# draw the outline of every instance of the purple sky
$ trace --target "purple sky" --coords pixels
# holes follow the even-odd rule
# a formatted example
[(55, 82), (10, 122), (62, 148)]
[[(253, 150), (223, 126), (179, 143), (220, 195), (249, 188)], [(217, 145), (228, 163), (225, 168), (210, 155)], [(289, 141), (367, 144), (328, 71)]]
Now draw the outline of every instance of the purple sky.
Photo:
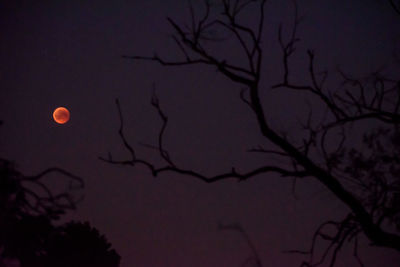
[[(265, 162), (265, 157), (244, 152), (263, 142), (252, 114), (239, 98), (240, 87), (225, 79), (213, 69), (203, 67), (165, 68), (150, 62), (134, 62), (122, 59), (120, 55), (152, 55), (156, 51), (167, 58), (175, 59), (180, 55), (169, 37), (172, 32), (165, 19), (168, 15), (183, 23), (188, 18), (187, 1), (170, 0), (122, 1), (7, 1), (0, 2), (0, 119), (5, 120), (0, 132), (0, 156), (14, 160), (25, 174), (33, 174), (51, 166), (62, 167), (84, 178), (86, 184), (84, 200), (69, 218), (89, 221), (105, 235), (122, 257), (121, 267), (162, 266), (239, 266), (251, 252), (238, 233), (217, 230), (217, 223), (241, 223), (255, 244), (265, 266), (298, 266), (303, 257), (283, 254), (283, 250), (308, 248), (315, 228), (326, 219), (341, 219), (348, 210), (313, 179), (304, 180), (297, 184), (297, 200), (291, 193), (292, 180), (272, 175), (256, 177), (246, 182), (226, 181), (214, 184), (205, 184), (189, 177), (167, 174), (154, 179), (146, 169), (112, 166), (96, 159), (110, 152), (117, 158), (128, 157), (117, 134), (119, 123), (114, 99), (119, 97), (126, 122), (126, 135), (142, 157), (160, 163), (157, 152), (140, 146), (139, 142), (155, 144), (161, 122), (150, 102), (154, 82), (161, 105), (170, 119), (164, 143), (174, 160), (182, 166), (210, 174), (226, 171), (237, 165), (238, 170), (246, 171)], [(301, 42), (294, 60), (293, 78), (300, 80), (306, 63), (306, 47), (315, 49), (317, 67), (334, 71), (338, 65), (350, 73), (362, 75), (392, 61), (392, 53), (400, 39), (400, 19), (383, 0), (325, 1), (308, 0), (299, 2), (299, 10), (305, 17), (299, 31)], [(294, 15), (291, 1), (271, 1), (266, 4), (266, 26), (263, 41), (264, 56), (263, 101), (269, 122), (296, 138), (299, 117), (306, 111), (298, 97), (269, 90), (270, 85), (279, 82), (282, 66), (277, 39), (278, 23), (289, 27)], [(359, 253), (368, 266), (398, 266), (400, 255), (388, 250), (369, 248), (364, 241)], [(57, 126), (52, 120), (52, 111), (59, 106), (66, 106), (71, 112), (71, 122)], [(344, 249), (336, 266), (354, 266), (356, 262), (350, 249)], [(236, 48), (229, 47), (215, 48), (215, 52), (240, 61)], [(251, 21), (250, 13), (243, 20)], [(48, 179), (62, 179), (56, 175)]]

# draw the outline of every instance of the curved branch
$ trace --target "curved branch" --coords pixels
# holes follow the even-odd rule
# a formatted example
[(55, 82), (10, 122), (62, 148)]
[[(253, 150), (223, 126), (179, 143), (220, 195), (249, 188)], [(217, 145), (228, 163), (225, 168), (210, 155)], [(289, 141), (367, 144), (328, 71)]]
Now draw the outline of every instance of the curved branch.
[(254, 261), (256, 266), (259, 267), (263, 267), (262, 262), (258, 252), (255, 246), (246, 232), (240, 224), (221, 224), (221, 222), (218, 226), (219, 231), (220, 230), (230, 230), (235, 231), (241, 234), (245, 240), (253, 255), (253, 256), (248, 258), (243, 264), (242, 266), (246, 266), (250, 262)]
[(395, 12), (399, 15), (400, 15), (400, 5), (398, 4), (396, 5), (393, 0), (389, 0), (390, 3)]

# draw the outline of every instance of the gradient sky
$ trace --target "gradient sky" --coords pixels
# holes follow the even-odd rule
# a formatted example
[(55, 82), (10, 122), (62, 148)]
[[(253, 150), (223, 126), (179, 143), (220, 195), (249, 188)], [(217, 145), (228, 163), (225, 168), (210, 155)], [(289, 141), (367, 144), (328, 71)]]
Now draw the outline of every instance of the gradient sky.
[[(105, 235), (122, 257), (121, 267), (141, 266), (239, 266), (251, 252), (238, 233), (217, 230), (217, 223), (240, 223), (246, 230), (260, 253), (264, 266), (298, 266), (303, 257), (281, 253), (289, 249), (307, 249), (316, 226), (329, 219), (341, 219), (348, 210), (314, 180), (304, 180), (297, 184), (297, 200), (291, 193), (291, 179), (270, 175), (256, 177), (246, 182), (226, 181), (209, 185), (187, 177), (169, 174), (154, 179), (145, 168), (112, 166), (98, 160), (98, 156), (106, 156), (110, 151), (117, 160), (128, 156), (118, 136), (119, 122), (114, 100), (119, 97), (126, 122), (126, 135), (137, 150), (137, 155), (160, 164), (157, 152), (144, 147), (140, 143), (156, 144), (161, 121), (150, 104), (153, 82), (156, 86), (161, 105), (170, 119), (164, 143), (174, 160), (182, 166), (210, 174), (226, 171), (235, 165), (239, 171), (246, 171), (266, 161), (265, 156), (246, 153), (246, 149), (263, 144), (254, 117), (238, 97), (240, 88), (224, 78), (211, 67), (164, 68), (151, 62), (131, 62), (120, 55), (151, 55), (155, 52), (170, 59), (180, 56), (170, 37), (172, 30), (165, 21), (168, 15), (182, 23), (188, 19), (187, 1), (169, 0), (121, 1), (0, 1), (0, 118), (5, 122), (0, 131), (0, 156), (14, 160), (25, 174), (33, 174), (51, 166), (61, 167), (84, 178), (86, 185), (84, 192), (85, 198), (76, 212), (68, 215), (68, 219), (88, 220)], [(305, 18), (299, 29), (300, 42), (294, 61), (293, 79), (302, 80), (306, 62), (306, 47), (316, 51), (316, 67), (333, 71), (339, 66), (349, 73), (363, 75), (393, 61), (393, 52), (400, 43), (400, 19), (384, 0), (323, 1), (299, 1), (299, 11)], [(278, 47), (277, 36), (279, 22), (288, 28), (293, 19), (292, 1), (270, 1), (266, 4), (266, 24), (263, 41), (265, 60), (262, 81), (262, 98), (270, 123), (296, 137), (300, 115), (306, 111), (299, 103), (299, 97), (269, 90), (270, 85), (279, 82), (282, 69), (281, 52)], [(389, 250), (370, 248), (363, 242), (360, 253), (367, 266), (398, 266), (400, 255)], [(71, 113), (71, 121), (63, 126), (52, 122), (52, 111), (59, 106), (67, 106)], [(352, 266), (356, 263), (349, 249), (344, 249), (336, 266)], [(234, 46), (223, 46), (212, 51), (240, 61)], [(58, 187), (62, 177), (52, 175), (48, 181)], [(251, 22), (252, 13), (248, 13), (243, 19)], [(194, 7), (201, 7), (198, 0)]]

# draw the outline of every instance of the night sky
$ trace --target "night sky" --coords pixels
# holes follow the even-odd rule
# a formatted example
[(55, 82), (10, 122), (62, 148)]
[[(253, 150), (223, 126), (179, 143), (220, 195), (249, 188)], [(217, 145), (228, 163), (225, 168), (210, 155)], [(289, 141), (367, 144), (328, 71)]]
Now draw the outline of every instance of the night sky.
[[(225, 78), (212, 67), (200, 66), (165, 68), (153, 62), (124, 59), (122, 55), (152, 56), (154, 52), (168, 59), (183, 58), (170, 36), (173, 30), (166, 21), (167, 16), (174, 18), (180, 24), (189, 20), (188, 2), (179, 0), (114, 1), (22, 1), (0, 1), (0, 118), (4, 123), (0, 130), (0, 156), (15, 161), (24, 174), (34, 174), (53, 166), (61, 167), (83, 178), (85, 182), (84, 197), (77, 210), (63, 219), (88, 221), (103, 233), (122, 257), (121, 267), (142, 266), (238, 266), (252, 253), (238, 232), (217, 230), (218, 223), (240, 223), (254, 243), (265, 266), (298, 266), (305, 257), (281, 252), (293, 249), (308, 249), (316, 227), (327, 219), (341, 219), (349, 210), (312, 178), (297, 182), (296, 197), (292, 194), (292, 180), (274, 175), (260, 175), (240, 184), (232, 179), (208, 185), (190, 177), (168, 174), (154, 178), (146, 168), (109, 165), (97, 158), (111, 153), (115, 159), (127, 159), (129, 155), (118, 136), (119, 120), (114, 99), (119, 99), (124, 116), (126, 137), (135, 148), (138, 156), (160, 165), (159, 153), (140, 144), (156, 144), (162, 121), (150, 103), (154, 85), (161, 106), (170, 119), (165, 135), (165, 146), (178, 165), (211, 175), (229, 170), (234, 166), (242, 172), (260, 165), (267, 159), (264, 155), (245, 152), (264, 142), (252, 113), (239, 97), (240, 87)], [(300, 42), (293, 60), (293, 79), (302, 81), (307, 65), (306, 48), (315, 49), (316, 67), (333, 72), (339, 67), (354, 75), (362, 75), (393, 63), (393, 54), (400, 45), (400, 18), (391, 8), (387, 1), (379, 0), (328, 1), (307, 0), (298, 2), (300, 14), (304, 17), (299, 29)], [(266, 21), (263, 41), (264, 59), (261, 95), (270, 124), (295, 137), (300, 129), (298, 123), (307, 110), (301, 97), (269, 89), (271, 85), (281, 81), (282, 69), (282, 54), (278, 44), (278, 26), (281, 22), (285, 33), (293, 23), (293, 6), (291, 1), (270, 0), (266, 6)], [(367, 266), (398, 266), (400, 255), (388, 249), (370, 248), (364, 239), (359, 252)], [(240, 62), (242, 56), (238, 47), (229, 43), (213, 47), (213, 52)], [(55, 124), (51, 114), (57, 106), (65, 106), (71, 111), (71, 120), (63, 125)], [(355, 266), (351, 248), (345, 248), (338, 257), (337, 266)], [(54, 174), (49, 180), (55, 187), (63, 185), (63, 178)], [(241, 18), (251, 24), (253, 16), (250, 11)], [(196, 10), (202, 11), (201, 1), (193, 1)], [(329, 84), (338, 86), (333, 73)]]

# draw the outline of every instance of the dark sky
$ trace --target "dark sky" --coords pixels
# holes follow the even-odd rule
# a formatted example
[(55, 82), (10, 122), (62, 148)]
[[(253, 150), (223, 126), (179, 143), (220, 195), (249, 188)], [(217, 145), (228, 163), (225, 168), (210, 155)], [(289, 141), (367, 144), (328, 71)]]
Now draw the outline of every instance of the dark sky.
[[(207, 185), (189, 177), (167, 174), (154, 179), (146, 169), (114, 166), (101, 162), (97, 157), (111, 152), (115, 158), (125, 159), (128, 155), (118, 137), (119, 122), (114, 100), (119, 97), (126, 122), (126, 135), (137, 150), (137, 155), (160, 164), (157, 152), (143, 147), (140, 143), (156, 144), (161, 121), (150, 104), (153, 82), (156, 86), (161, 105), (170, 119), (164, 143), (174, 160), (182, 166), (210, 174), (226, 171), (236, 165), (238, 170), (246, 171), (265, 162), (265, 156), (246, 153), (246, 149), (263, 144), (254, 117), (238, 97), (240, 87), (225, 79), (213, 69), (203, 67), (165, 68), (150, 62), (131, 62), (120, 55), (151, 55), (155, 52), (172, 60), (180, 55), (169, 37), (172, 30), (165, 21), (168, 15), (183, 23), (188, 18), (187, 1), (169, 0), (149, 0), (145, 1), (0, 1), (0, 118), (5, 122), (0, 131), (0, 156), (14, 160), (25, 174), (33, 174), (51, 166), (62, 167), (84, 178), (86, 184), (84, 200), (68, 219), (87, 220), (104, 233), (122, 257), (122, 267), (139, 266), (238, 266), (251, 253), (238, 233), (217, 231), (217, 223), (238, 222), (245, 228), (259, 251), (264, 266), (298, 266), (302, 257), (282, 253), (283, 250), (308, 248), (313, 232), (326, 219), (341, 219), (347, 212), (346, 208), (314, 180), (305, 180), (297, 184), (297, 200), (291, 193), (292, 180), (272, 175), (259, 176), (243, 183), (228, 181)], [(299, 1), (299, 11), (305, 18), (299, 29), (300, 43), (293, 63), (300, 74), (306, 65), (306, 47), (316, 50), (316, 67), (333, 71), (339, 66), (351, 74), (363, 75), (393, 61), (392, 52), (400, 43), (400, 19), (384, 0), (322, 1)], [(298, 120), (305, 111), (298, 97), (269, 90), (270, 85), (279, 81), (282, 68), (281, 55), (277, 41), (278, 23), (288, 28), (294, 19), (291, 1), (271, 1), (266, 4), (266, 26), (263, 39), (264, 69), (262, 80), (262, 98), (269, 121), (295, 138), (298, 133)], [(400, 255), (388, 250), (369, 248), (364, 241), (359, 253), (368, 266), (398, 266)], [(66, 106), (71, 112), (71, 121), (63, 126), (52, 122), (52, 111), (59, 106)], [(240, 53), (233, 45), (214, 48), (214, 52), (241, 61)], [(344, 249), (336, 266), (354, 266), (355, 262), (350, 249)], [(252, 13), (244, 15), (243, 20), (251, 23)], [(293, 71), (293, 79), (304, 79)], [(62, 177), (52, 176), (58, 182)]]

